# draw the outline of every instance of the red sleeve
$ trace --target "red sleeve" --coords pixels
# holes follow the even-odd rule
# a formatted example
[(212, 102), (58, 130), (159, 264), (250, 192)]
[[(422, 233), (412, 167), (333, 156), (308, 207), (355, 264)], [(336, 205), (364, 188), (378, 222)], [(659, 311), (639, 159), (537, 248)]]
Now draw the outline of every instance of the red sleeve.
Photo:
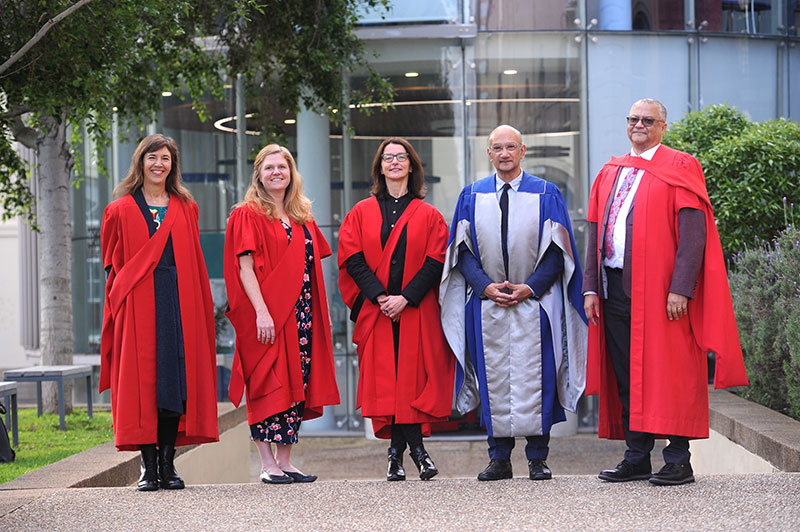
[(359, 205), (356, 205), (345, 217), (339, 230), (338, 245), (338, 255), (337, 257), (339, 269), (346, 272), (345, 264), (348, 258), (357, 253), (363, 250), (363, 244), (361, 240), (361, 215)]
[(104, 210), (101, 228), (101, 246), (103, 267), (107, 268), (112, 265), (112, 260), (118, 237), (118, 231), (117, 231), (119, 219), (117, 205), (112, 202)]
[(431, 258), (439, 262), (444, 263), (445, 259), (445, 253), (449, 236), (449, 230), (443, 217), (437, 209), (431, 208), (432, 213), (430, 217), (429, 225), (430, 234), (429, 232), (428, 245), (426, 255)]
[(263, 243), (259, 242), (258, 233), (255, 223), (254, 214), (248, 206), (242, 206), (233, 211), (229, 219), (229, 227), (228, 234), (231, 239), (232, 251), (235, 257), (249, 251), (255, 253), (263, 252)]
[(315, 221), (311, 220), (309, 223), (310, 227), (310, 232), (317, 243), (319, 256), (320, 259), (323, 259), (332, 255), (332, 251), (329, 244), (322, 233)]

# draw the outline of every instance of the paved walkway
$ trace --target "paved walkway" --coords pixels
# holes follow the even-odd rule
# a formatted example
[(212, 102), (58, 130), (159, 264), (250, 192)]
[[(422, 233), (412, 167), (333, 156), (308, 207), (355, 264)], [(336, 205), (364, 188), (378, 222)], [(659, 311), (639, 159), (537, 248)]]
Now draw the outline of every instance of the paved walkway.
[[(593, 434), (554, 439), (549, 463), (556, 476), (552, 481), (530, 482), (520, 442), (514, 456), (515, 479), (486, 483), (478, 482), (474, 477), (487, 463), (484, 441), (436, 441), (425, 444), (443, 473), (428, 483), (413, 479), (413, 464), (406, 464), (410, 480), (393, 484), (383, 481), (386, 443), (356, 438), (303, 438), (295, 451), (296, 465), (322, 478), (313, 484), (281, 486), (257, 483), (188, 486), (184, 491), (140, 493), (133, 488), (82, 488), (38, 490), (9, 509), (9, 497), (23, 495), (0, 490), (0, 500), (9, 511), (0, 519), (0, 529), (12, 531), (181, 530), (242, 530), (385, 531), (584, 530), (800, 530), (800, 472), (742, 475), (698, 475), (697, 483), (676, 487), (655, 487), (646, 482), (607, 484), (596, 479), (597, 470), (615, 465), (621, 455), (623, 443), (599, 440)], [(654, 452), (654, 468), (662, 465)], [(255, 460), (252, 475), (257, 474), (258, 464)]]

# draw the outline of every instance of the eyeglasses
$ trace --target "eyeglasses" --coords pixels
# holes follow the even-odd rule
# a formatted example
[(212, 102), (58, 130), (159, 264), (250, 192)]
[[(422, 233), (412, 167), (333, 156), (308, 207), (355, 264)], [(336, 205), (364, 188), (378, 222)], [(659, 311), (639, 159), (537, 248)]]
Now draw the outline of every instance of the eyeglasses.
[(498, 154), (505, 150), (509, 152), (515, 152), (521, 146), (517, 144), (510, 144), (500, 145), (498, 144), (490, 146), (490, 149), (493, 153)]
[(647, 117), (643, 117), (629, 116), (625, 118), (629, 126), (635, 126), (640, 120), (644, 126), (648, 127), (652, 126), (655, 122), (662, 122), (664, 120)]
[(384, 153), (381, 157), (383, 161), (388, 163), (392, 162), (392, 160), (396, 158), (398, 162), (405, 162), (409, 157), (408, 153), (400, 153), (396, 154)]

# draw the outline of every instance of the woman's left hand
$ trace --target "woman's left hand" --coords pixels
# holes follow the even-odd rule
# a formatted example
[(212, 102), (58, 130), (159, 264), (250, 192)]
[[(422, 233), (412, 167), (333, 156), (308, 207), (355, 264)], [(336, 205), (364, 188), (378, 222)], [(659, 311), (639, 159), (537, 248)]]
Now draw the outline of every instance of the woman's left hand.
[(400, 315), (408, 304), (408, 300), (403, 295), (391, 295), (386, 297), (384, 303), (380, 305), (381, 312), (393, 321), (399, 321)]

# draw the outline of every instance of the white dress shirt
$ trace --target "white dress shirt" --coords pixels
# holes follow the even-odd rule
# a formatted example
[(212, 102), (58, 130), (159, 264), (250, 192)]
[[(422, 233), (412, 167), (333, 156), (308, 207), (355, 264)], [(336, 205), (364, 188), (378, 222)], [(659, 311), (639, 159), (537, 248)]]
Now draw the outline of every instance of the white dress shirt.
[[(642, 178), (644, 170), (638, 169), (634, 182), (621, 207), (618, 215), (616, 219), (613, 231), (613, 256), (609, 258), (604, 257), (603, 264), (608, 268), (614, 268), (623, 269), (626, 237), (626, 220), (630, 211), (637, 190)], [(630, 155), (636, 157), (641, 157), (651, 161), (660, 144), (659, 144), (637, 155), (632, 149)], [(633, 167), (622, 167), (620, 175), (625, 176)], [(623, 180), (622, 178), (618, 180), (614, 195), (615, 196), (622, 184)]]

